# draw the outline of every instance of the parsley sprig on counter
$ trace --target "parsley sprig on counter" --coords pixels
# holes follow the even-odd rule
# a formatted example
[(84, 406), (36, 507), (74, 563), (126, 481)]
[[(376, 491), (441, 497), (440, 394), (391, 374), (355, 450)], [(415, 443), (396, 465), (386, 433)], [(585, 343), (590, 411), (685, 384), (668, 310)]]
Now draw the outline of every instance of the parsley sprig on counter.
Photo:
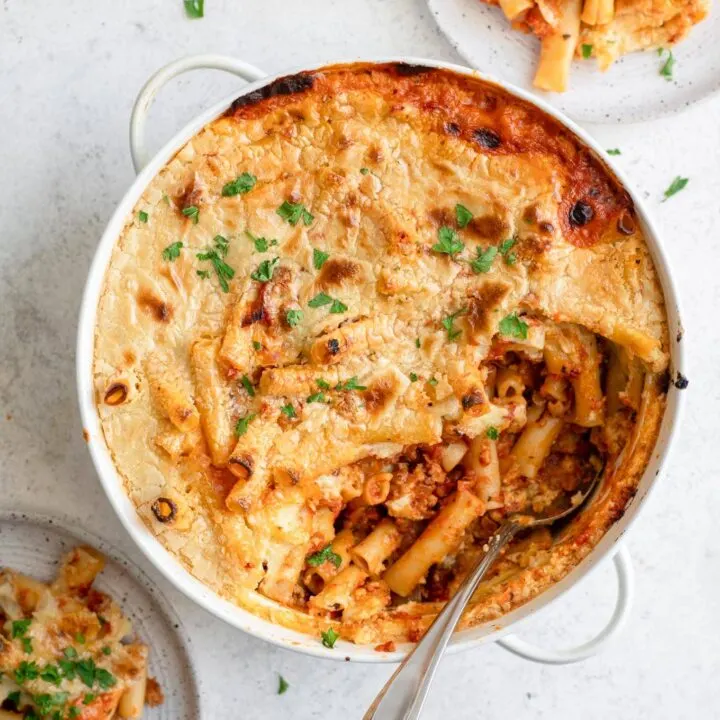
[(329, 649), (333, 649), (338, 638), (339, 638), (339, 634), (331, 627), (326, 631), (321, 631), (322, 644)]
[(188, 18), (195, 19), (199, 19), (204, 17), (204, 0), (184, 0), (185, 11)]
[(664, 192), (664, 197), (663, 202), (664, 202), (671, 197), (685, 188), (689, 181), (688, 177), (687, 179), (680, 176), (676, 176), (668, 188)]

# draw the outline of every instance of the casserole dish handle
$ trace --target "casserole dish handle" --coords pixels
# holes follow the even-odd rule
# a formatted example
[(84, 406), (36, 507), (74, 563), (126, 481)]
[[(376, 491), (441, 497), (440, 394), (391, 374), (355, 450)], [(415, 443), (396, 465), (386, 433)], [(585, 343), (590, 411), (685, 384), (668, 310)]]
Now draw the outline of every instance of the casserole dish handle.
[(130, 148), (133, 165), (138, 174), (143, 169), (150, 159), (145, 143), (145, 130), (147, 115), (157, 93), (170, 80), (186, 72), (201, 69), (217, 69), (233, 74), (248, 82), (252, 82), (265, 77), (266, 73), (252, 65), (230, 57), (213, 54), (205, 54), (185, 57), (170, 63), (159, 70), (148, 80), (141, 90), (135, 102), (130, 119)]
[(591, 640), (574, 648), (562, 649), (545, 649), (512, 635), (500, 639), (496, 642), (505, 649), (525, 659), (540, 663), (557, 665), (573, 663), (586, 659), (600, 652), (622, 628), (628, 616), (632, 603), (634, 588), (634, 578), (631, 559), (628, 550), (623, 546), (618, 550), (613, 559), (618, 579), (618, 596), (613, 614), (607, 625)]

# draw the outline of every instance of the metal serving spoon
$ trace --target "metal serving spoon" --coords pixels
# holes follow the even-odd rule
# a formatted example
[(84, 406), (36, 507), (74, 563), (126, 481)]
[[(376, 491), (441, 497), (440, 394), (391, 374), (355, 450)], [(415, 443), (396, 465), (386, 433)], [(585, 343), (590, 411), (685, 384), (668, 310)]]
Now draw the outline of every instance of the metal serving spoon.
[(364, 716), (363, 720), (415, 720), (419, 718), (432, 681), (451, 636), (477, 586), (502, 549), (519, 531), (552, 524), (578, 511), (589, 497), (599, 481), (602, 473), (598, 473), (571, 496), (566, 494), (542, 513), (518, 513), (510, 516), (488, 542), (488, 550), (438, 615), (421, 640), (405, 659), (388, 681)]

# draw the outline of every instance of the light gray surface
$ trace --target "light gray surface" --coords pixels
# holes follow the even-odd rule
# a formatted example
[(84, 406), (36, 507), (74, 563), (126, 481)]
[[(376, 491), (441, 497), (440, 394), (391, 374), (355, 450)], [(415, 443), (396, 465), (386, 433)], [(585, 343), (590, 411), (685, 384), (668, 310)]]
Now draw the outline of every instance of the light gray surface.
[[(179, 55), (210, 51), (237, 55), (270, 71), (337, 57), (405, 53), (457, 60), (430, 20), (424, 0), (206, 0), (207, 17), (200, 21), (185, 20), (179, 0), (4, 0), (0, 8), (0, 455), (0, 507), (64, 511), (89, 530), (98, 532), (152, 573), (110, 512), (83, 444), (74, 391), (74, 350), (77, 314), (85, 274), (105, 223), (133, 177), (127, 147), (127, 122), (134, 95), (151, 71)], [(720, 555), (716, 529), (720, 321), (716, 318), (720, 302), (720, 101), (715, 100), (673, 118), (647, 125), (590, 128), (606, 147), (622, 148), (621, 164), (650, 200), (676, 274), (684, 307), (690, 388), (682, 435), (659, 487), (627, 539), (638, 573), (636, 608), (629, 626), (605, 655), (576, 666), (546, 668), (527, 663), (491, 646), (445, 660), (429, 702), (428, 719), (513, 718), (664, 720), (720, 718)], [(307, 659), (242, 635), (197, 609), (158, 579), (192, 634), (203, 684), (205, 720), (272, 718), (359, 718), (392, 670), (389, 666), (358, 666)], [(558, 646), (586, 638), (608, 618), (614, 595), (613, 571), (607, 566), (531, 622), (526, 637)], [(237, 86), (235, 78), (200, 72), (182, 79), (162, 93), (152, 115), (152, 139), (156, 147), (190, 117)], [(678, 173), (691, 178), (687, 190), (661, 205), (662, 192)], [(276, 696), (278, 671), (292, 685), (284, 696)]]

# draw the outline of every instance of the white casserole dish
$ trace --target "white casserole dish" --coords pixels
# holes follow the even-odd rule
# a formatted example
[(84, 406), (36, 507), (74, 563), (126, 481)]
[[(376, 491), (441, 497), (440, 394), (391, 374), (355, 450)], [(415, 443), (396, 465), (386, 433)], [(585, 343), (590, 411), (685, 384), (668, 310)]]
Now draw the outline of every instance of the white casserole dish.
[[(124, 490), (122, 481), (106, 445), (95, 404), (93, 384), (93, 360), (96, 314), (103, 281), (113, 248), (128, 215), (149, 183), (175, 153), (204, 126), (224, 113), (235, 98), (272, 82), (279, 77), (303, 70), (317, 70), (323, 67), (301, 68), (267, 77), (259, 70), (243, 62), (221, 56), (205, 55), (181, 59), (163, 68), (152, 77), (141, 91), (133, 111), (130, 130), (131, 152), (138, 176), (119, 204), (102, 237), (89, 273), (81, 307), (77, 351), (77, 380), (81, 415), (89, 448), (103, 487), (117, 515), (138, 546), (165, 577), (192, 600), (219, 618), (244, 631), (280, 646), (317, 656), (364, 662), (400, 661), (408, 649), (401, 646), (394, 652), (379, 652), (370, 647), (339, 641), (333, 650), (327, 649), (316, 639), (268, 622), (221, 598), (195, 578), (159, 542), (141, 520)], [(494, 622), (457, 633), (451, 645), (453, 651), (465, 650), (494, 640), (509, 650), (534, 661), (560, 664), (583, 659), (597, 652), (620, 628), (628, 613), (632, 598), (632, 572), (628, 553), (620, 546), (620, 540), (641, 509), (666, 459), (679, 422), (682, 394), (672, 381), (668, 391), (667, 407), (658, 440), (635, 497), (620, 520), (615, 523), (585, 560), (562, 580), (536, 598)], [(590, 642), (569, 650), (547, 651), (508, 635), (522, 623), (578, 582), (606, 558), (613, 556), (619, 580), (617, 605), (609, 624)], [(151, 160), (147, 160), (143, 144), (146, 115), (156, 93), (170, 79), (189, 70), (210, 68), (224, 70), (250, 81), (248, 85), (195, 119), (172, 138)], [(676, 295), (665, 256), (642, 199), (632, 190), (623, 174), (614, 166), (611, 158), (604, 159), (632, 198), (664, 291), (671, 343), (671, 380), (683, 371), (682, 329)], [(496, 84), (518, 97), (534, 105), (563, 124), (600, 157), (605, 153), (590, 136), (545, 102), (515, 87), (458, 65), (417, 58), (384, 58), (372, 62), (403, 62), (451, 70), (457, 73), (476, 76)]]

